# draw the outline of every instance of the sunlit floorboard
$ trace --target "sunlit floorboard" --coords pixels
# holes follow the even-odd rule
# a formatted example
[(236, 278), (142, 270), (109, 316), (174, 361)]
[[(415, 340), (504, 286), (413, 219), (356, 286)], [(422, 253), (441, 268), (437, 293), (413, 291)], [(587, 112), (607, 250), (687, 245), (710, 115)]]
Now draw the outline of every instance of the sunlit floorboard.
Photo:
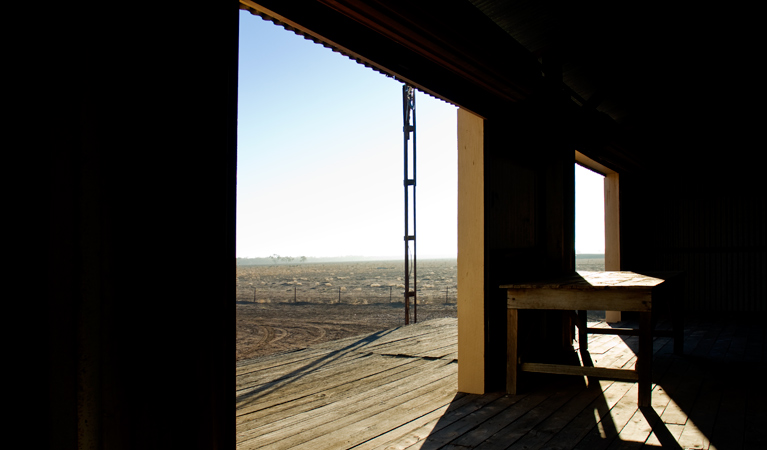
[[(694, 448), (699, 449), (762, 448), (764, 441), (761, 428), (767, 421), (764, 386), (765, 364), (765, 326), (748, 318), (719, 317), (686, 319), (685, 356), (674, 356), (671, 338), (655, 338), (654, 348), (652, 408), (636, 409), (637, 385), (632, 383), (559, 376), (535, 390), (511, 397), (500, 392), (483, 395), (457, 393), (457, 330), (455, 319), (441, 319), (321, 344), (302, 350), (237, 363), (237, 441), (239, 449), (484, 449), (585, 449)], [(590, 356), (597, 366), (629, 368), (635, 364), (636, 337), (623, 338), (609, 335), (589, 335)]]

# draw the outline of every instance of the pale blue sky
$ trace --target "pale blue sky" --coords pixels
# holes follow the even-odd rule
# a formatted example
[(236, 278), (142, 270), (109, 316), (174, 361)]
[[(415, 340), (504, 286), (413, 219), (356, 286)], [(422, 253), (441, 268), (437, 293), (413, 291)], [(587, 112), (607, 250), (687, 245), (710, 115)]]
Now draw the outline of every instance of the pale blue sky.
[(604, 177), (576, 164), (575, 169), (576, 196), (575, 203), (576, 215), (575, 232), (576, 240), (575, 247), (576, 253), (604, 253)]
[[(376, 256), (402, 258), (404, 251), (403, 183), (402, 84), (315, 43), (244, 11), (240, 11), (239, 111), (238, 120), (237, 257), (264, 257), (275, 253), (285, 256)], [(417, 245), (419, 257), (456, 257), (456, 198), (457, 166), (456, 143), (456, 107), (418, 91), (416, 95), (418, 161), (417, 197), (418, 215)]]

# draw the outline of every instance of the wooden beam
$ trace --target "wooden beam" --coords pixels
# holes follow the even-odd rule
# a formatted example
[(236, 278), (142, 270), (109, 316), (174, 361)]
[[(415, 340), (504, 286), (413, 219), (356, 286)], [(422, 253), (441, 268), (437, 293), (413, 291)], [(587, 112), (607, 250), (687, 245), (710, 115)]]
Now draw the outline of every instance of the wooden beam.
[[(620, 256), (621, 252), (620, 241), (620, 213), (619, 190), (619, 174), (614, 172), (606, 174), (604, 181), (604, 206), (605, 228), (605, 270), (612, 271), (617, 271), (621, 270)], [(621, 312), (617, 310), (608, 310), (606, 313), (606, 322), (613, 323), (621, 321)]]
[(484, 187), (484, 122), (482, 118), (462, 108), (457, 111), (458, 170), (458, 256), (457, 260), (458, 272), (457, 280), (458, 290), (458, 391), (477, 394), (485, 393), (485, 313), (484, 306), (485, 296)]
[(626, 328), (587, 328), (586, 331), (589, 334), (598, 334), (615, 335), (619, 335), (638, 336), (639, 334), (638, 329)]
[(520, 367), (520, 371), (529, 372), (556, 374), (573, 375), (588, 376), (618, 380), (635, 381), (639, 380), (639, 375), (637, 371), (626, 369), (615, 369), (595, 367), (588, 367), (553, 364), (532, 363), (523, 363)]
[[(500, 98), (510, 101), (519, 101), (530, 95), (539, 83), (538, 66), (530, 53), (507, 34), (502, 32), (486, 17), (470, 5), (457, 1), (441, 2), (439, 9), (413, 2), (407, 3), (379, 0), (375, 2), (367, 2), (356, 0), (317, 0), (321, 3), (395, 42), (423, 58), (443, 67)], [(527, 64), (504, 64), (491, 53), (499, 43), (503, 43), (507, 60), (527, 61)], [(440, 9), (449, 10), (452, 14), (445, 14)], [(481, 23), (485, 28), (475, 28)], [(475, 29), (466, 29), (473, 24)]]

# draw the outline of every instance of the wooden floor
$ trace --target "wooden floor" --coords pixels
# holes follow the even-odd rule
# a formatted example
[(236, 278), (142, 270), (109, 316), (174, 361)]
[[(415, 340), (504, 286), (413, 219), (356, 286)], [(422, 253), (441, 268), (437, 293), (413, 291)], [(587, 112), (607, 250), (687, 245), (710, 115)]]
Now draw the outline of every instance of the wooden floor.
[[(655, 338), (654, 352), (652, 408), (636, 409), (637, 384), (563, 376), (537, 391), (511, 396), (500, 393), (476, 395), (457, 393), (456, 319), (441, 319), (318, 345), (302, 350), (237, 363), (237, 441), (239, 449), (468, 449), (637, 449), (642, 448), (767, 449), (767, 404), (765, 368), (765, 326), (753, 319), (716, 318), (686, 319), (685, 356), (673, 356), (671, 338)], [(636, 361), (637, 337), (589, 335), (589, 351), (596, 366), (631, 368)]]

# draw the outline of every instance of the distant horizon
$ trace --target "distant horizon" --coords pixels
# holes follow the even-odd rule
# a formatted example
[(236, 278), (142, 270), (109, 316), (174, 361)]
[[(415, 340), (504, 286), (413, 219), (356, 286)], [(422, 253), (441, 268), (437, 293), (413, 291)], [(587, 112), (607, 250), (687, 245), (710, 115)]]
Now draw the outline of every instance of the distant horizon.
[[(287, 256), (292, 257), (297, 260), (303, 256), (308, 260), (344, 259), (353, 260), (379, 260), (383, 261), (392, 260), (404, 260), (404, 255), (397, 256), (375, 255), (372, 256), (360, 255), (323, 256), (317, 256), (319, 257), (302, 255), (297, 256), (287, 255), (278, 255), (281, 256)], [(416, 258), (420, 260), (423, 259), (455, 259), (458, 257), (446, 255), (441, 256), (437, 255), (423, 255)], [(260, 259), (267, 260), (271, 258), (270, 256), (251, 256), (247, 257), (237, 256), (237, 259)]]
[[(275, 261), (269, 256), (247, 257), (236, 257), (237, 260), (259, 260), (271, 264), (298, 264), (316, 262), (326, 262), (330, 261), (347, 262), (384, 261), (404, 261), (404, 255), (399, 257), (391, 256), (368, 256), (358, 255), (336, 256), (329, 256), (317, 257), (301, 255), (300, 256), (280, 255), (276, 256), (282, 256), (293, 257), (292, 261)], [(597, 259), (604, 258), (604, 254), (600, 253), (575, 253), (576, 259)], [(419, 260), (457, 260), (457, 256), (444, 256), (426, 255), (416, 258)], [(303, 262), (299, 259), (303, 256), (306, 258)]]

